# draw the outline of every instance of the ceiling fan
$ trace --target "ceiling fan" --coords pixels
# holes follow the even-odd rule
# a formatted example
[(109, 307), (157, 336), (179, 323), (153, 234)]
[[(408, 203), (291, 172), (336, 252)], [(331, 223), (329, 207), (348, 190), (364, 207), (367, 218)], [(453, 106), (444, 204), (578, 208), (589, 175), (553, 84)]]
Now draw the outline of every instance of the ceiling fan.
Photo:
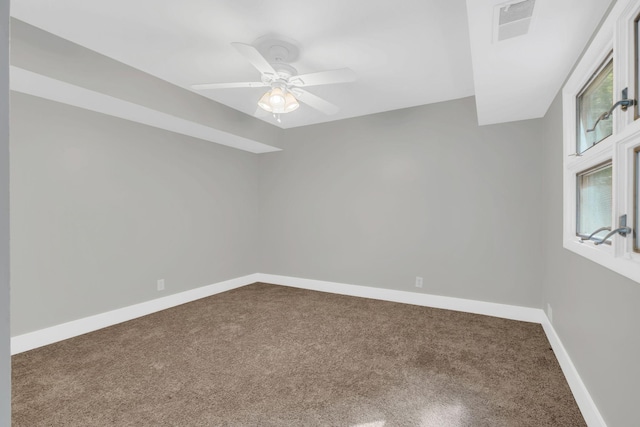
[(272, 113), (279, 123), (281, 114), (292, 112), (299, 107), (299, 101), (327, 115), (331, 115), (339, 112), (339, 107), (303, 89), (307, 87), (350, 82), (356, 80), (356, 75), (350, 68), (345, 68), (299, 75), (296, 69), (289, 64), (297, 59), (298, 51), (294, 44), (281, 40), (265, 39), (258, 44), (258, 48), (252, 45), (235, 42), (230, 44), (249, 61), (261, 74), (261, 80), (256, 82), (207, 83), (191, 85), (193, 89), (200, 90), (240, 88), (268, 87), (269, 89), (258, 101), (259, 109)]

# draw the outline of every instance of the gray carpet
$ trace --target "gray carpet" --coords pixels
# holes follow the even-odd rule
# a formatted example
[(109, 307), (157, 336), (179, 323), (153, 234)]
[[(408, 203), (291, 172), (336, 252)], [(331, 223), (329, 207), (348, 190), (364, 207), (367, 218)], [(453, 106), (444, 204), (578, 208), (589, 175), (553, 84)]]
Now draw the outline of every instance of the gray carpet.
[(343, 296), (265, 284), (254, 284), (18, 355), (13, 357), (13, 426), (354, 426), (365, 427), (418, 426), (586, 426), (540, 325), (471, 314)]

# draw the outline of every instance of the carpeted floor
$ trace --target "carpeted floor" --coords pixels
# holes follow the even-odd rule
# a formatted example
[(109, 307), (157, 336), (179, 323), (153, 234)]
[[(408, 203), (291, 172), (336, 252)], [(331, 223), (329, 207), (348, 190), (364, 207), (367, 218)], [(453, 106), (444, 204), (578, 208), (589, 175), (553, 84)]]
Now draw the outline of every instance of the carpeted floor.
[(13, 357), (13, 426), (341, 426), (378, 427), (403, 426), (585, 426), (584, 422), (540, 325), (471, 314), (343, 296), (265, 284), (254, 284), (18, 355)]

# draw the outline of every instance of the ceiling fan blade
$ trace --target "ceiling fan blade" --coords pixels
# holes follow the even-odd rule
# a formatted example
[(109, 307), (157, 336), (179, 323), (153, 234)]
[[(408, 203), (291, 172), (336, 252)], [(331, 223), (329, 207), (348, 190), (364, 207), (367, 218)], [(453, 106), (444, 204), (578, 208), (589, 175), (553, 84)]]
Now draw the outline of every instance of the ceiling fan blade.
[(348, 68), (343, 68), (341, 69), (298, 75), (291, 78), (290, 83), (299, 87), (303, 87), (328, 84), (333, 84), (351, 82), (356, 80), (357, 76), (355, 72)]
[(191, 85), (191, 88), (198, 90), (216, 89), (235, 88), (245, 88), (264, 87), (269, 85), (262, 82), (234, 82), (230, 83), (211, 83), (197, 84)]
[(276, 72), (269, 62), (262, 55), (254, 46), (237, 42), (233, 42), (232, 44), (237, 51), (241, 54), (257, 69), (263, 74), (270, 75), (276, 75)]
[(329, 115), (335, 114), (339, 111), (339, 107), (311, 93), (301, 89), (296, 89), (292, 91), (298, 100), (323, 113)]

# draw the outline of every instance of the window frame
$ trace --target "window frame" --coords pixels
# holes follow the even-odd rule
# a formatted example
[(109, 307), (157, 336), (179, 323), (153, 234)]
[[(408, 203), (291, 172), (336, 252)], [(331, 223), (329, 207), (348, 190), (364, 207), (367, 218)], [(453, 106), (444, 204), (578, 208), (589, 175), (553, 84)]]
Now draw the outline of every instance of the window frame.
[[(640, 92), (640, 69), (638, 44), (640, 40), (640, 0), (618, 0), (594, 37), (562, 89), (563, 105), (563, 247), (617, 272), (640, 283), (640, 246), (636, 251), (636, 223), (640, 201), (636, 194), (638, 183), (636, 174), (640, 174), (640, 167), (636, 166), (636, 152), (640, 153), (640, 112), (638, 104), (625, 112), (618, 108), (613, 113), (613, 134), (578, 155), (577, 134), (577, 95), (583, 91), (597, 72), (608, 62), (608, 54), (612, 52), (614, 80), (613, 84), (614, 102), (619, 100), (623, 88), (628, 88), (628, 93), (637, 100)], [(627, 215), (627, 225), (634, 230), (633, 235), (626, 238), (616, 235), (612, 236), (610, 245), (595, 245), (591, 242), (582, 242), (577, 233), (577, 183), (578, 175), (609, 161), (612, 163), (612, 229), (618, 228), (620, 215)]]

